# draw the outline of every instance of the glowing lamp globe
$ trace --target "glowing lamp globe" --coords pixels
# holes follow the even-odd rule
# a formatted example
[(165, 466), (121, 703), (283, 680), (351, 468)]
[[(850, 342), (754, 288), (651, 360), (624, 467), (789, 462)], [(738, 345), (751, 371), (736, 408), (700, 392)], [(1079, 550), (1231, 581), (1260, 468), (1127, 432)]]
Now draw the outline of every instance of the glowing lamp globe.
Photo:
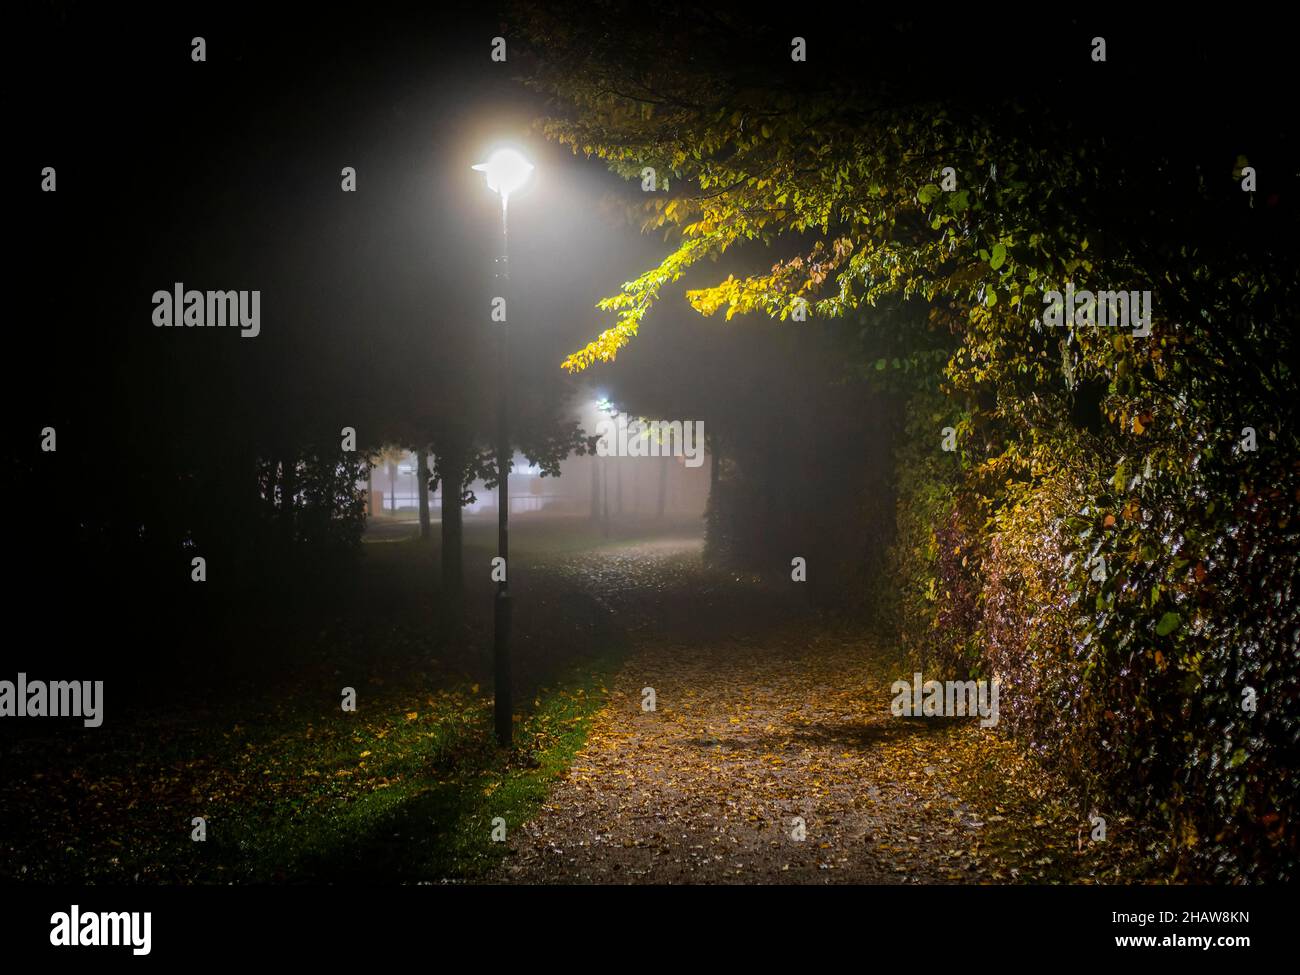
[(487, 162), (475, 165), (472, 168), (485, 174), (488, 187), (506, 199), (525, 184), (534, 168), (520, 153), (512, 149), (499, 149), (492, 153)]

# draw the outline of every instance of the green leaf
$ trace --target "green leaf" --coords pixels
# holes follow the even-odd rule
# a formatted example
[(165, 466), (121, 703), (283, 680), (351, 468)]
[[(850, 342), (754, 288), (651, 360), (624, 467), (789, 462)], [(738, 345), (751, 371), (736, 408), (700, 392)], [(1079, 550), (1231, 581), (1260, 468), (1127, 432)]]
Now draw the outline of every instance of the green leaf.
[(1005, 244), (999, 242), (994, 245), (989, 263), (992, 270), (998, 270), (1005, 262), (1007, 251)]
[(1157, 634), (1161, 636), (1167, 636), (1181, 624), (1181, 618), (1179, 614), (1171, 611), (1164, 614), (1158, 623), (1156, 629)]

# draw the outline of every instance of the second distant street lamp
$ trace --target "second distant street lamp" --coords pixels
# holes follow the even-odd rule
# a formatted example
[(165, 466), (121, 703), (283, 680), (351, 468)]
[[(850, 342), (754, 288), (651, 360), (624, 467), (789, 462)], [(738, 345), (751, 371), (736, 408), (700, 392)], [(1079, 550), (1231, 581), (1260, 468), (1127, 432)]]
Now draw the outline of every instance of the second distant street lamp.
[(505, 304), (505, 319), (500, 323), (497, 458), (499, 483), (498, 526), (498, 554), (503, 561), (504, 571), (498, 584), (494, 604), (494, 722), (498, 744), (507, 748), (512, 742), (512, 700), (510, 652), (512, 607), (509, 588), (508, 527), (510, 504), (508, 479), (513, 451), (510, 444), (508, 421), (509, 362), (508, 319), (509, 312), (508, 233), (508, 198), (526, 183), (534, 168), (520, 153), (512, 149), (498, 149), (492, 153), (487, 161), (471, 168), (485, 174), (488, 187), (500, 195), (502, 208), (502, 247), (497, 278), (501, 285)]

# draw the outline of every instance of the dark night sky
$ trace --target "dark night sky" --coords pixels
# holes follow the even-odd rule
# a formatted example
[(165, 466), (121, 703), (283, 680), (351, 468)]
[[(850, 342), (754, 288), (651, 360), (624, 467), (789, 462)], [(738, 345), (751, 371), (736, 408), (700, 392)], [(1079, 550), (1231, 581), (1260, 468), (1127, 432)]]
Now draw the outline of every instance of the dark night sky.
[[(26, 336), (40, 349), (57, 330), (62, 361), (36, 357), (29, 389), (49, 410), (66, 411), (72, 399), (99, 398), (112, 366), (119, 370), (118, 399), (146, 375), (159, 382), (137, 406), (149, 413), (177, 395), (200, 412), (206, 404), (238, 413), (240, 396), (265, 397), (261, 413), (329, 395), (330, 412), (361, 410), (377, 384), (394, 383), (394, 370), (447, 362), (452, 339), (481, 317), (496, 243), (496, 199), (468, 167), (502, 137), (526, 143), (542, 178), (513, 208), (515, 287), (535, 298), (514, 320), (546, 318), (546, 326), (516, 329), (524, 360), (550, 366), (597, 325), (594, 299), (643, 264), (651, 251), (631, 233), (621, 255), (588, 243), (613, 231), (592, 206), (601, 186), (617, 183), (595, 166), (582, 166), (528, 130), (536, 105), (486, 53), (497, 22), (480, 8), (380, 18), (320, 15), (293, 21), (221, 8), (211, 16), (171, 14), (130, 19), (46, 12), (32, 36), (31, 63), (43, 65), (47, 80), (23, 106), (24, 170), (58, 167), (58, 194), (23, 195), (28, 222), (21, 279), (46, 282), (34, 311), (47, 326)], [(258, 339), (237, 341), (232, 333), (192, 334), (183, 342), (149, 325), (150, 294), (178, 280), (193, 288), (261, 288), (264, 326)], [(208, 63), (191, 63), (189, 40), (198, 33), (208, 40)], [(359, 192), (345, 195), (338, 186), (343, 165), (357, 168)], [(574, 256), (563, 262), (531, 260), (558, 253)], [(179, 376), (186, 389), (167, 388)]]

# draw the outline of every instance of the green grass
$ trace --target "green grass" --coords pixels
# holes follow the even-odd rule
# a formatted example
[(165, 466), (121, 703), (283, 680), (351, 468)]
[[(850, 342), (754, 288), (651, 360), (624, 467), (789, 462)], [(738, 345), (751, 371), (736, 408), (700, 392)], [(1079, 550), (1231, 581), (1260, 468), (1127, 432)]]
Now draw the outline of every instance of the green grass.
[(439, 694), (414, 720), (399, 705), (342, 740), (283, 748), (283, 741), (271, 743), (285, 768), (314, 763), (316, 776), (296, 777), (299, 787), (280, 790), (272, 802), (231, 807), (241, 849), (237, 868), (243, 881), (426, 881), (475, 879), (494, 867), (506, 846), (492, 840), (493, 819), (500, 817), (511, 831), (530, 819), (586, 739), (591, 719), (604, 701), (604, 678), (611, 664), (608, 659), (539, 693), (528, 714), (516, 723), (516, 747), (506, 752), (493, 745), (491, 701), (465, 687)]

